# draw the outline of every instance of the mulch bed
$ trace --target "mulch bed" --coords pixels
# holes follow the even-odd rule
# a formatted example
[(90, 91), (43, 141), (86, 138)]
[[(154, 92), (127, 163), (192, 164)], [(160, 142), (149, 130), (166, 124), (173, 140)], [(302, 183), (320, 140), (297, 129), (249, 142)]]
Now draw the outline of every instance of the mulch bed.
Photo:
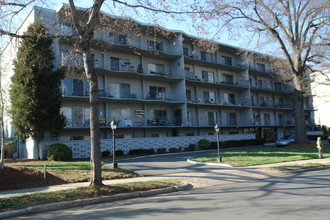
[(30, 188), (47, 186), (52, 185), (57, 185), (66, 183), (65, 181), (58, 177), (54, 175), (47, 172), (47, 180), (45, 181), (43, 172), (37, 169), (28, 167), (16, 167), (6, 166), (1, 170), (0, 168), (0, 190), (8, 190), (26, 188)]

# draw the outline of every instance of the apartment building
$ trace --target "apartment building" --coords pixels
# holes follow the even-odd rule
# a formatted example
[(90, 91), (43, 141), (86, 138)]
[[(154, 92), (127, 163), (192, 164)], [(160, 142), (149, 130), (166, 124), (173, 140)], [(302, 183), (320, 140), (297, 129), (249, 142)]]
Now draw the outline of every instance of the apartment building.
[[(222, 135), (241, 134), (255, 134), (270, 141), (274, 141), (286, 134), (293, 133), (294, 123), (292, 104), (292, 87), (276, 80), (276, 72), (272, 71), (272, 64), (261, 58), (247, 59), (248, 54), (255, 53), (244, 49), (218, 43), (216, 50), (212, 53), (205, 47), (196, 43), (199, 39), (181, 32), (166, 30), (166, 34), (155, 27), (137, 23), (142, 33), (138, 34), (123, 33), (105, 28), (99, 28), (95, 33), (92, 44), (93, 66), (98, 75), (99, 93), (99, 117), (101, 136), (102, 140), (111, 138), (111, 130), (109, 124), (113, 119), (118, 127), (116, 134), (116, 138), (142, 138), (214, 135), (214, 126), (218, 123)], [(21, 34), (33, 20), (41, 20), (53, 34), (58, 33), (69, 37), (54, 40), (54, 49), (56, 57), (56, 68), (62, 68), (66, 70), (65, 78), (62, 82), (63, 105), (62, 110), (67, 119), (67, 126), (57, 139), (62, 141), (73, 140), (89, 140), (89, 134), (89, 87), (82, 71), (82, 56), (74, 52), (72, 44), (75, 40), (75, 31), (72, 25), (61, 18), (65, 5), (55, 11), (35, 7), (22, 25), (19, 31)], [(3, 65), (10, 66), (18, 46), (17, 40), (13, 39), (4, 50)], [(313, 120), (311, 107), (306, 112), (306, 120)], [(9, 80), (12, 70), (7, 70), (6, 80)], [(8, 134), (13, 129), (8, 127)]]

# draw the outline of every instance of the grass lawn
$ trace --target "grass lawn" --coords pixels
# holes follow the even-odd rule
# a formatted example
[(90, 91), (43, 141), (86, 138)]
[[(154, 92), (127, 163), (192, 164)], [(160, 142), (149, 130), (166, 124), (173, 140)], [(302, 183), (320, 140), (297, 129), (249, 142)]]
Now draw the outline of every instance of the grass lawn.
[(0, 212), (8, 211), (26, 208), (28, 207), (47, 204), (66, 201), (91, 198), (102, 196), (139, 191), (145, 191), (155, 189), (170, 187), (176, 186), (181, 184), (181, 182), (177, 180), (173, 179), (164, 180), (143, 182), (139, 182), (122, 184), (111, 185), (107, 186), (90, 188), (91, 187), (83, 187), (79, 188), (48, 193), (43, 193), (26, 195), (17, 197), (3, 198), (0, 199)]
[[(256, 165), (275, 163), (301, 160), (314, 159), (318, 158), (317, 148), (310, 148), (288, 147), (284, 147), (282, 148), (269, 149), (259, 150), (239, 151), (223, 152), (219, 153), (222, 157), (222, 162), (231, 165), (235, 167), (240, 167)], [(217, 153), (212, 153), (214, 154), (209, 154), (191, 158), (193, 161), (202, 162), (207, 162), (216, 163)], [(330, 149), (323, 149), (323, 157), (325, 158), (330, 157)]]
[[(45, 164), (47, 172), (54, 174), (61, 177), (64, 180), (68, 182), (78, 182), (89, 181), (90, 175), (90, 161), (75, 161), (67, 162), (45, 161), (34, 161), (36, 162), (18, 163), (6, 163), (7, 166), (20, 166), (31, 167), (43, 170)], [(128, 178), (137, 177), (137, 174), (131, 171), (124, 169), (118, 168), (114, 169), (108, 168), (102, 168), (102, 176), (104, 180), (109, 179)]]

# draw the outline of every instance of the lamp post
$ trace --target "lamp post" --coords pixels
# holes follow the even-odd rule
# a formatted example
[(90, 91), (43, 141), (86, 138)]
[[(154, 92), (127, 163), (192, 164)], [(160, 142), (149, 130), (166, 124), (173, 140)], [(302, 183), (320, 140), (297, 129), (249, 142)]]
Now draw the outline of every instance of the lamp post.
[(219, 139), (219, 135), (220, 127), (219, 129), (218, 124), (216, 124), (214, 128), (216, 133), (217, 139), (217, 145), (218, 153), (217, 162), (220, 162), (218, 163), (222, 162), (222, 157), (220, 156), (220, 152)]
[(113, 168), (117, 168), (118, 166), (117, 162), (116, 164), (115, 161), (115, 130), (117, 127), (117, 125), (113, 122), (115, 121), (111, 121), (110, 126), (112, 130), (112, 145), (113, 161)]

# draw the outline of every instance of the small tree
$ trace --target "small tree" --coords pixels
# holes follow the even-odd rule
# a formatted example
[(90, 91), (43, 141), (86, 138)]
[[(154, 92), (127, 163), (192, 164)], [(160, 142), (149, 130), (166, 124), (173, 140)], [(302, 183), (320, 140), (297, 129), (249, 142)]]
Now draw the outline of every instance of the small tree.
[(49, 132), (56, 135), (65, 127), (65, 118), (60, 112), (61, 104), (60, 81), (63, 77), (63, 73), (59, 71), (53, 71), (53, 65), (54, 57), (52, 47), (52, 39), (47, 38), (47, 30), (43, 24), (39, 22), (35, 22), (29, 26), (26, 35), (37, 36), (34, 38), (26, 38), (22, 40), (21, 45), (18, 50), (18, 54), (17, 59), (14, 63), (14, 74), (12, 77), (12, 85), (10, 90), (11, 108), (10, 112), (12, 117), (12, 123), (14, 126), (16, 136), (23, 138), (32, 137), (36, 142), (36, 153), (35, 157), (39, 160), (39, 144), (45, 132)]

